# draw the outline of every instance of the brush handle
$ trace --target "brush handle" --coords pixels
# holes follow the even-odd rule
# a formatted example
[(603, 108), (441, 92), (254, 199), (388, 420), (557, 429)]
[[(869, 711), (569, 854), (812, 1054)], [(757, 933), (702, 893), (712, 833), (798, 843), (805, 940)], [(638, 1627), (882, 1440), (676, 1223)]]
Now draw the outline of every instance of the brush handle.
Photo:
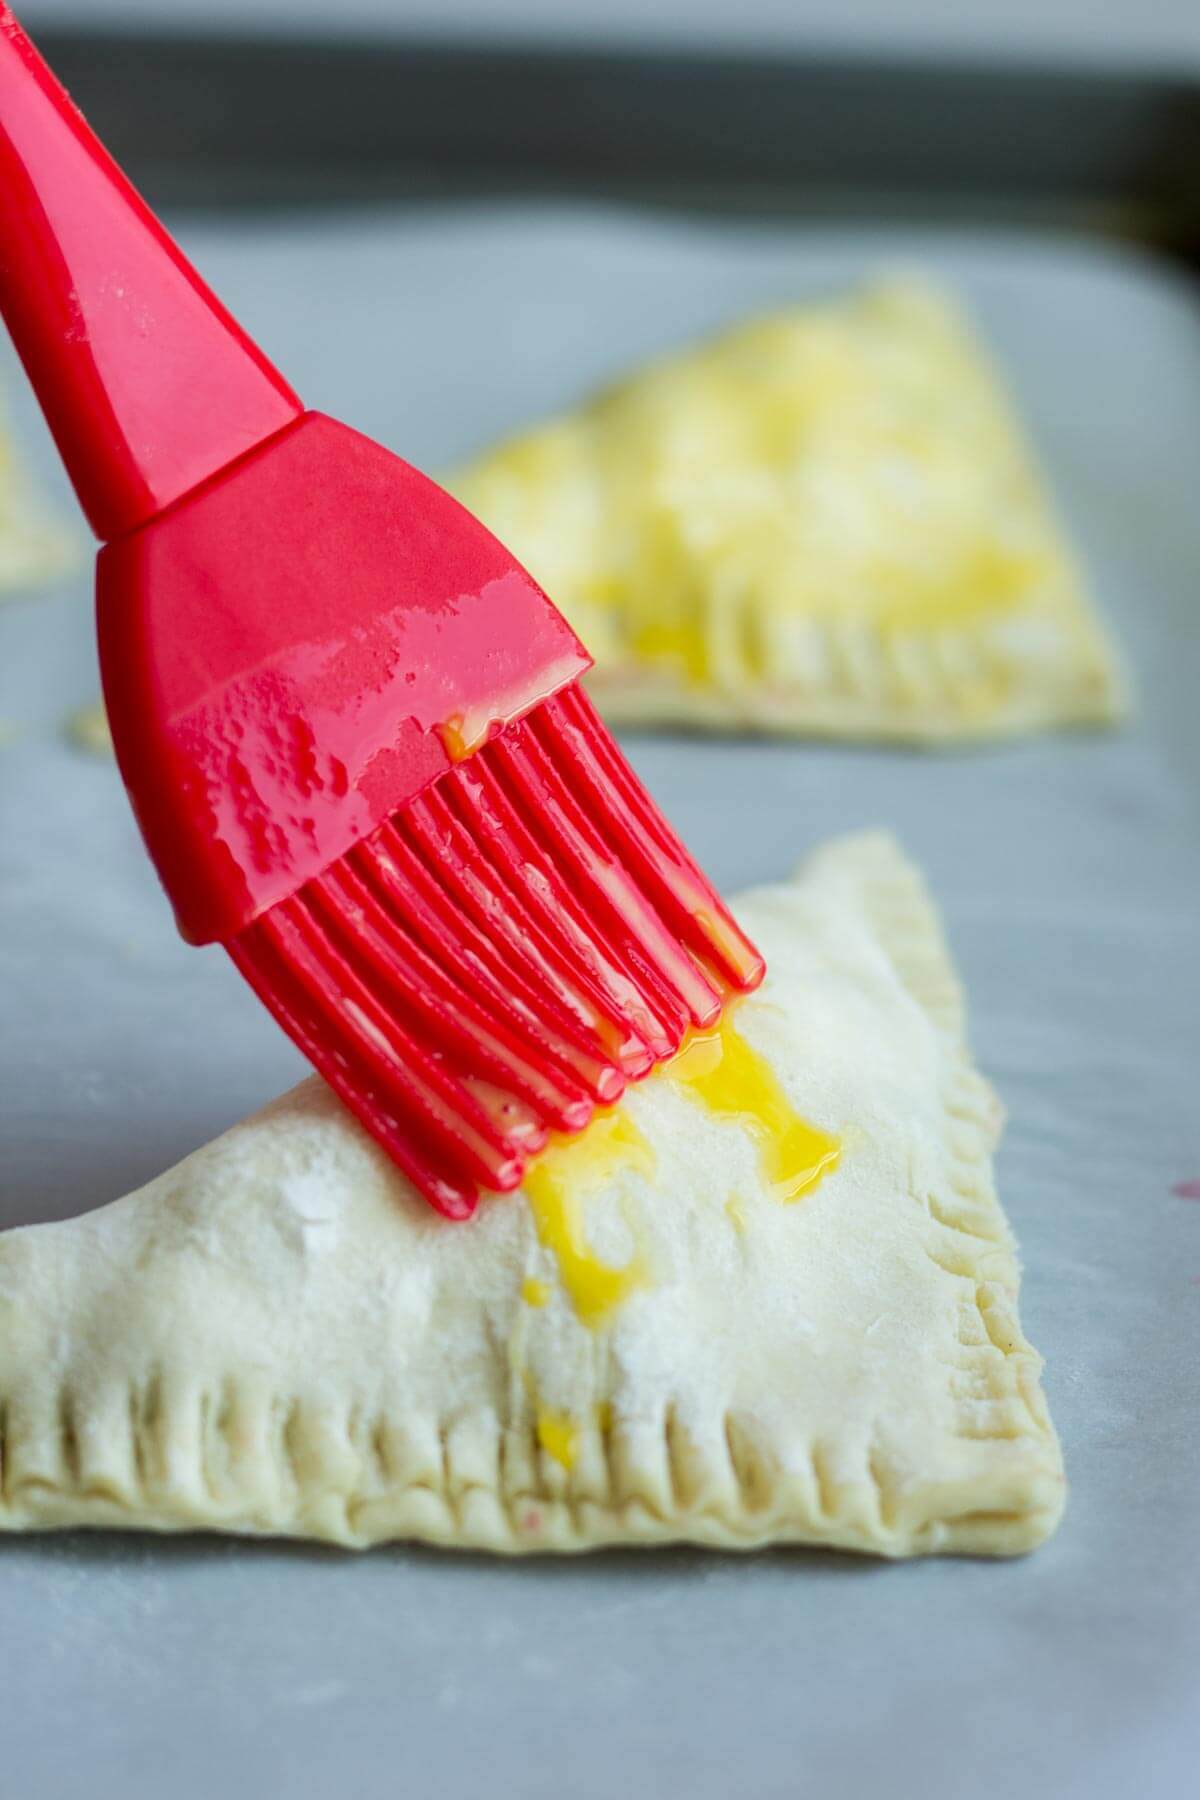
[(133, 529), (301, 414), (301, 402), (200, 278), (116, 165), (33, 47), (8, 6), (0, 2), (0, 308), (37, 395), (79, 498), (98, 537), (108, 541)]

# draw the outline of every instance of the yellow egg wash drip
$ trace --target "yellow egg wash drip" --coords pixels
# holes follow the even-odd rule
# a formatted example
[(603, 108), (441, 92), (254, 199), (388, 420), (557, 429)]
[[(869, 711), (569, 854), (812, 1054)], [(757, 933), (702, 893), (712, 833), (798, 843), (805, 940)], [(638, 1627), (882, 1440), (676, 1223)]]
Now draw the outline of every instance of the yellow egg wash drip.
[(840, 1141), (805, 1122), (794, 1110), (769, 1064), (740, 1036), (727, 1012), (717, 1028), (696, 1032), (663, 1071), (666, 1077), (689, 1091), (715, 1117), (740, 1124), (757, 1140), (765, 1174), (776, 1197), (789, 1203), (814, 1186), (838, 1164)]
[(542, 1408), (538, 1413), (536, 1427), (538, 1442), (543, 1449), (566, 1469), (570, 1469), (575, 1462), (578, 1444), (578, 1429), (570, 1415)]
[[(536, 1434), (539, 1445), (566, 1470), (570, 1470), (577, 1459), (581, 1433), (580, 1422), (569, 1413), (539, 1407), (536, 1418)], [(600, 1402), (592, 1408), (596, 1429), (601, 1435), (611, 1430), (612, 1412), (609, 1402)]]
[(505, 691), (491, 694), (486, 703), (454, 713), (433, 725), (452, 764), (461, 763), (476, 753), (504, 726), (529, 711), (582, 671), (581, 660), (573, 655), (558, 659), (537, 672), (534, 678), (527, 677)]
[(581, 1322), (595, 1326), (634, 1291), (649, 1284), (649, 1268), (639, 1245), (625, 1265), (615, 1266), (599, 1258), (588, 1241), (584, 1212), (585, 1197), (624, 1169), (652, 1172), (656, 1163), (652, 1149), (631, 1118), (617, 1109), (597, 1115), (582, 1136), (557, 1142), (543, 1152), (527, 1173), (524, 1188), (540, 1242), (554, 1254), (562, 1283)]

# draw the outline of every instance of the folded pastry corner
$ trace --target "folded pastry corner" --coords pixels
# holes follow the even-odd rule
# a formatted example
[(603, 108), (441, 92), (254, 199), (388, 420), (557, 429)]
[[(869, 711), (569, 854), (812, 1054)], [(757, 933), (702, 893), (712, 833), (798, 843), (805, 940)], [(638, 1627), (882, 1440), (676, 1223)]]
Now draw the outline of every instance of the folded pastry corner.
[(632, 375), (569, 414), (511, 438), (451, 474), (448, 484), (531, 568), (596, 656), (591, 690), (611, 720), (935, 744), (1118, 719), (1125, 707), (1124, 679), (1000, 382), (956, 304), (932, 283), (902, 277), (753, 320)]
[(548, 1151), (519, 1195), (488, 1200), (466, 1226), (435, 1217), (321, 1082), (313, 1078), (135, 1193), (94, 1213), (0, 1235), (0, 1528), (123, 1526), (284, 1534), (359, 1546), (396, 1538), (511, 1552), (686, 1541), (724, 1548), (817, 1543), (894, 1557), (930, 1552), (1027, 1551), (1055, 1527), (1065, 1496), (1060, 1453), (1039, 1385), (1040, 1360), (1020, 1332), (1014, 1247), (991, 1182), (999, 1107), (965, 1050), (961, 995), (923, 884), (886, 836), (839, 841), (811, 858), (794, 881), (746, 895), (739, 911), (769, 959), (765, 986), (574, 1142)]

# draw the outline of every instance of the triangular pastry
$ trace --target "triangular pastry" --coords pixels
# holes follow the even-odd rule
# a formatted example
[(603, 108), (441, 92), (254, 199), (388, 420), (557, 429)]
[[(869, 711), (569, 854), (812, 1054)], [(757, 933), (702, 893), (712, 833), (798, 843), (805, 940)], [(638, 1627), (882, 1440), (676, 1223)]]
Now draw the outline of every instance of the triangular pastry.
[(739, 913), (770, 961), (765, 986), (570, 1146), (551, 1149), (520, 1195), (486, 1200), (470, 1224), (449, 1224), (424, 1207), (326, 1088), (314, 1078), (126, 1199), (72, 1221), (12, 1230), (0, 1237), (0, 1528), (82, 1524), (292, 1534), (357, 1546), (400, 1537), (507, 1552), (688, 1541), (729, 1549), (776, 1543), (824, 1544), (883, 1554), (1026, 1551), (1054, 1528), (1064, 1499), (1060, 1453), (1016, 1311), (1018, 1266), (990, 1174), (1000, 1110), (966, 1053), (959, 991), (923, 885), (888, 838), (842, 840), (813, 857), (794, 882), (747, 894)]
[(999, 382), (957, 309), (934, 288), (905, 280), (759, 319), (630, 377), (573, 413), (510, 440), (449, 476), (450, 487), (523, 559), (570, 619), (597, 660), (591, 688), (610, 719), (932, 743), (1116, 718), (1122, 707), (1118, 670)]

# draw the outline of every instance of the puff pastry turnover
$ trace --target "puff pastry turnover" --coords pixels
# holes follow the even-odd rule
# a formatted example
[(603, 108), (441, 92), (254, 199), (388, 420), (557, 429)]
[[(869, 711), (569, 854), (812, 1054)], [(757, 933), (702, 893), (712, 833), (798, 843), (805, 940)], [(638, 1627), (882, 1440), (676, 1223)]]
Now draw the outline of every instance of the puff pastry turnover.
[(1039, 1386), (1039, 1361), (1016, 1320), (1017, 1261), (990, 1175), (999, 1108), (965, 1052), (960, 994), (923, 886), (889, 839), (866, 835), (820, 851), (792, 883), (748, 894), (739, 910), (770, 961), (767, 983), (735, 1011), (738, 1055), (762, 1074), (812, 1164), (804, 1186), (781, 1184), (771, 1137), (712, 1100), (702, 1073), (655, 1075), (575, 1144), (553, 1152), (524, 1194), (486, 1202), (470, 1225), (449, 1225), (425, 1209), (325, 1087), (314, 1078), (130, 1197), (68, 1222), (13, 1230), (0, 1237), (0, 1525), (10, 1530), (78, 1524), (293, 1534), (358, 1546), (400, 1537), (507, 1552), (685, 1540), (723, 1548), (803, 1542), (884, 1554), (1026, 1551), (1054, 1528), (1064, 1499), (1060, 1454)]
[(592, 690), (612, 720), (931, 742), (1114, 719), (1122, 708), (1119, 675), (1018, 427), (978, 344), (948, 298), (908, 280), (751, 322), (708, 344), (644, 370), (572, 414), (509, 441), (449, 477), (449, 486), (522, 558), (570, 618), (596, 659)]

